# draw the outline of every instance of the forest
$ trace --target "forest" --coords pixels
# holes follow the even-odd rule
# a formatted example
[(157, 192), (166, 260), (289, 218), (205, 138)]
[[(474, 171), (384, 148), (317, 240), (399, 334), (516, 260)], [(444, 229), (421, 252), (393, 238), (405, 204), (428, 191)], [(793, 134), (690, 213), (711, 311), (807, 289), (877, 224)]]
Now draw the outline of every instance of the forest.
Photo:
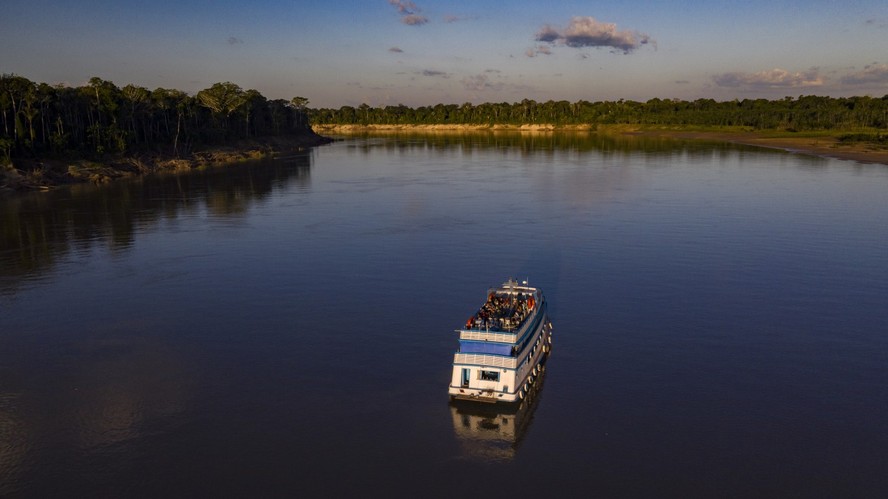
[(368, 106), (311, 109), (305, 97), (269, 100), (256, 90), (245, 90), (231, 82), (217, 83), (192, 95), (173, 89), (158, 88), (153, 90), (131, 84), (121, 87), (96, 76), (80, 87), (36, 83), (16, 74), (1, 74), (0, 83), (0, 162), (7, 163), (14, 158), (149, 152), (177, 156), (190, 154), (196, 146), (224, 144), (234, 140), (311, 133), (311, 124), (352, 125), (382, 124), (399, 125), (432, 124), (498, 125), (549, 124), (557, 126), (625, 124), (661, 126), (747, 127), (758, 130), (806, 131), (811, 130), (883, 130), (888, 128), (888, 95), (878, 98), (865, 96), (836, 98), (810, 95), (773, 100), (749, 99), (718, 102), (712, 99), (683, 100), (667, 99), (600, 101), (537, 101), (526, 99), (516, 103), (442, 104), (412, 108), (403, 105), (374, 107)]
[(97, 77), (91, 78), (86, 85), (75, 87), (33, 82), (24, 77), (12, 74), (1, 74), (0, 82), (0, 163), (8, 163), (12, 158), (54, 155), (71, 155), (90, 156), (118, 153), (151, 152), (177, 156), (189, 154), (195, 146), (219, 144), (233, 140), (310, 133), (305, 98), (268, 100), (256, 90), (245, 90), (231, 82), (217, 83), (191, 96), (179, 90), (160, 88), (153, 90), (131, 84), (121, 87)]
[(788, 97), (779, 100), (749, 99), (718, 102), (712, 99), (699, 99), (692, 101), (656, 98), (643, 102), (627, 100), (590, 102), (583, 100), (577, 102), (555, 101), (538, 102), (527, 99), (515, 103), (441, 104), (411, 108), (404, 105), (376, 107), (363, 104), (358, 107), (344, 106), (337, 109), (309, 109), (311, 123), (336, 125), (399, 124), (452, 124), (497, 125), (548, 124), (559, 126), (614, 124), (725, 127), (748, 127), (759, 130), (784, 130), (788, 131), (878, 129), (888, 128), (888, 95), (878, 98), (864, 96), (858, 97), (836, 98), (810, 95), (796, 98)]

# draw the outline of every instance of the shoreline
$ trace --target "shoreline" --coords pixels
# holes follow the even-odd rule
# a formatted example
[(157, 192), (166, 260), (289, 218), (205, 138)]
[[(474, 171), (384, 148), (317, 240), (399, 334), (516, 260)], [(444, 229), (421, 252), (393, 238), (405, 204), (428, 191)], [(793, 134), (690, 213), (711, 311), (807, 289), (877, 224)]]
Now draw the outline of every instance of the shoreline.
[(235, 141), (227, 145), (202, 148), (180, 158), (168, 153), (136, 153), (115, 155), (94, 159), (37, 158), (31, 159), (17, 159), (7, 165), (0, 165), (0, 195), (18, 192), (47, 191), (60, 186), (87, 183), (101, 184), (122, 178), (130, 178), (153, 173), (175, 173), (224, 164), (255, 160), (293, 152), (303, 151), (309, 148), (329, 143), (334, 140), (314, 133), (288, 136), (279, 136)]
[(147, 174), (165, 172), (182, 172), (216, 165), (260, 159), (329, 143), (334, 140), (318, 133), (350, 134), (369, 132), (392, 133), (410, 132), (427, 133), (495, 132), (528, 133), (584, 132), (601, 134), (668, 138), (680, 140), (698, 140), (715, 141), (782, 150), (794, 153), (866, 163), (888, 165), (888, 148), (867, 142), (844, 143), (838, 139), (840, 132), (821, 132), (799, 133), (788, 136), (786, 132), (754, 131), (740, 129), (706, 130), (648, 127), (633, 125), (570, 125), (538, 124), (504, 125), (439, 124), (429, 125), (312, 125), (313, 133), (236, 141), (228, 145), (205, 148), (183, 157), (161, 153), (139, 153), (92, 159), (41, 158), (31, 159), (16, 159), (12, 164), (0, 165), (0, 195), (17, 192), (49, 190), (59, 186), (83, 183), (100, 183)]
[(467, 132), (539, 132), (580, 131), (605, 134), (670, 138), (684, 140), (698, 140), (719, 141), (751, 146), (783, 150), (789, 152), (845, 160), (888, 165), (888, 149), (866, 142), (841, 143), (837, 136), (843, 132), (815, 132), (811, 133), (797, 132), (795, 136), (786, 136), (786, 132), (753, 131), (737, 129), (729, 129), (722, 131), (648, 127), (633, 125), (567, 125), (561, 126), (549, 124), (499, 125), (442, 124), (430, 125), (331, 125), (312, 125), (319, 132), (348, 134), (366, 132), (440, 132), (444, 133)]
[(881, 148), (873, 144), (865, 142), (843, 143), (835, 136), (826, 135), (818, 136), (778, 137), (770, 136), (766, 133), (754, 132), (712, 132), (708, 131), (698, 132), (666, 131), (662, 132), (652, 131), (636, 132), (637, 135), (670, 137), (676, 139), (722, 141), (736, 144), (782, 150), (793, 153), (865, 163), (888, 165), (888, 148)]

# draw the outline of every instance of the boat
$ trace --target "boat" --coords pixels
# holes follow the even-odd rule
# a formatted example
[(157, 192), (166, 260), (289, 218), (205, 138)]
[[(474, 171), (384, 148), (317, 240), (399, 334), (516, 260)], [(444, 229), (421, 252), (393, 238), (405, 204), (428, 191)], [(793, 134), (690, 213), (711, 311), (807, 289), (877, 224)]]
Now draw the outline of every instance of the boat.
[(545, 364), (523, 400), (516, 403), (506, 404), (485, 404), (459, 400), (450, 400), (450, 406), (455, 435), (460, 445), (462, 457), (485, 462), (508, 462), (515, 458), (526, 435), (533, 421), (533, 415), (539, 403), (544, 382), (546, 369)]
[(454, 355), (452, 376), (448, 390), (451, 399), (493, 403), (512, 403), (519, 402), (528, 396), (533, 385), (539, 378), (551, 350), (552, 340), (552, 325), (548, 318), (546, 300), (541, 290), (528, 285), (526, 280), (520, 283), (511, 278), (500, 286), (488, 289), (487, 299), (480, 309), (467, 320), (464, 328), (456, 330), (459, 336), (458, 348)]

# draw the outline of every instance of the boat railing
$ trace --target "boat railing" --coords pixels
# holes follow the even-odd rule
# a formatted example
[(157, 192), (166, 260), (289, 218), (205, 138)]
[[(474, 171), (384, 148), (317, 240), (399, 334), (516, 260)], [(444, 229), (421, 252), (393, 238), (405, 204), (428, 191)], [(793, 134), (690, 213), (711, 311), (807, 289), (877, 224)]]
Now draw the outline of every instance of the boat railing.
[(486, 341), (490, 341), (508, 343), (515, 343), (517, 340), (517, 334), (515, 333), (491, 332), (474, 330), (460, 330), (460, 339), (469, 340)]
[(474, 364), (497, 367), (504, 368), (516, 368), (518, 363), (517, 359), (512, 357), (507, 357), (495, 355), (466, 353), (455, 353), (454, 363), (459, 364)]

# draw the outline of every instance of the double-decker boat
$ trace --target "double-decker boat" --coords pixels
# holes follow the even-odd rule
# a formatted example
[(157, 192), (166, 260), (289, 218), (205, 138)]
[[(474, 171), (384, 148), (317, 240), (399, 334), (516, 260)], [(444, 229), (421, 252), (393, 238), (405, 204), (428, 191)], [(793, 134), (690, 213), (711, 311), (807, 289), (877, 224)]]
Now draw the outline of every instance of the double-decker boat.
[(502, 285), (488, 290), (487, 300), (478, 311), (468, 319), (464, 328), (456, 331), (459, 335), (459, 346), (454, 356), (452, 377), (448, 391), (452, 399), (472, 400), (483, 402), (515, 402), (523, 399), (539, 376), (551, 349), (552, 327), (547, 315), (545, 297), (540, 289), (528, 286), (526, 281), (520, 283), (510, 279)]
[(454, 430), (464, 458), (487, 462), (496, 461), (505, 462), (514, 459), (533, 421), (533, 415), (539, 404), (545, 378), (546, 368), (545, 364), (522, 401), (514, 403), (487, 404), (458, 400), (450, 400), (450, 406)]

